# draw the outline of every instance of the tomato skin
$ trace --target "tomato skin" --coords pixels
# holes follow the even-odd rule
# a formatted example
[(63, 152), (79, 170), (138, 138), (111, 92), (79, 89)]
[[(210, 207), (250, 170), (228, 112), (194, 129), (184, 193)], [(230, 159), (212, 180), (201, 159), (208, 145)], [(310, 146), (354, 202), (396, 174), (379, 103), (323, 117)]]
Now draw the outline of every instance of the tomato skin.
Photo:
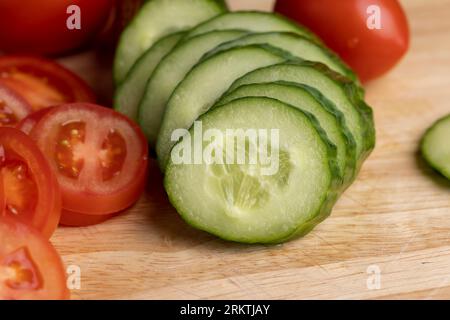
[[(65, 53), (79, 48), (94, 39), (104, 26), (113, 6), (113, 0), (24, 0), (20, 1), (14, 0), (1, 0), (0, 5), (0, 30), (9, 30), (0, 34), (0, 50), (12, 53), (31, 53), (49, 55), (55, 55)], [(72, 15), (66, 11), (70, 5), (77, 5), (81, 12), (81, 29), (68, 30), (67, 25), (67, 19)]]
[(30, 114), (19, 122), (18, 124), (17, 122), (16, 128), (29, 135), (34, 127), (44, 116), (46, 114), (54, 107), (49, 107), (37, 111)]
[[(138, 200), (146, 185), (148, 170), (148, 144), (140, 127), (123, 115), (105, 107), (84, 103), (74, 103), (57, 106), (50, 111), (39, 121), (30, 134), (43, 152), (57, 176), (62, 191), (63, 209), (73, 212), (90, 215), (107, 215), (119, 212), (131, 206)], [(128, 132), (132, 136), (125, 139), (127, 154), (123, 166), (132, 172), (121, 171), (118, 175), (112, 176), (114, 186), (110, 188), (108, 182), (101, 182), (99, 154), (100, 150), (99, 144), (92, 146), (91, 141), (107, 138), (103, 136), (99, 137), (100, 132), (105, 133), (118, 128), (122, 129), (127, 128)], [(87, 130), (86, 136), (90, 137), (85, 143), (81, 143), (81, 147), (71, 151), (82, 150), (82, 160), (89, 166), (91, 174), (82, 178), (68, 176), (66, 170), (62, 164), (57, 162), (59, 158), (59, 148), (66, 139), (59, 141), (59, 135), (63, 124), (72, 124), (76, 121), (84, 121), (91, 130)], [(80, 167), (76, 170), (81, 174), (87, 167)], [(72, 170), (72, 162), (67, 168)]]
[(0, 83), (0, 126), (13, 126), (27, 116), (32, 112), (32, 108), (30, 104), (22, 97), (10, 88)]
[(118, 214), (102, 215), (90, 215), (63, 210), (61, 215), (60, 224), (61, 226), (70, 227), (85, 227), (99, 224), (104, 222), (116, 216)]
[(46, 159), (32, 139), (18, 129), (6, 127), (0, 127), (0, 167), (4, 197), (5, 197), (4, 203), (1, 209), (2, 216), (6, 215), (10, 215), (7, 210), (8, 198), (7, 189), (11, 188), (11, 195), (17, 197), (14, 185), (8, 185), (6, 182), (6, 165), (11, 161), (17, 161), (26, 166), (26, 172), (30, 175), (33, 180), (33, 189), (35, 193), (35, 199), (23, 199), (27, 196), (23, 195), (21, 201), (25, 202), (36, 201), (33, 210), (24, 208), (25, 212), (20, 212), (16, 215), (21, 221), (32, 226), (41, 232), (46, 238), (50, 238), (56, 229), (60, 219), (62, 203), (60, 188), (55, 175), (51, 169)]
[[(352, 0), (340, 1), (337, 5), (335, 0), (278, 0), (274, 10), (304, 25), (320, 36), (328, 46), (340, 55), (358, 74), (363, 82), (376, 78), (384, 74), (395, 66), (408, 50), (410, 42), (410, 33), (407, 18), (401, 6), (397, 0)], [(368, 29), (368, 19), (373, 13), (367, 9), (372, 5), (379, 6), (381, 14), (381, 29)]]
[(13, 217), (0, 216), (0, 275), (8, 274), (8, 269), (12, 268), (17, 271), (27, 271), (25, 278), (6, 279), (2, 277), (0, 281), (0, 300), (66, 300), (70, 298), (70, 294), (66, 284), (66, 275), (64, 266), (58, 254), (49, 241), (33, 228), (22, 223)]
[(35, 56), (23, 55), (6, 55), (0, 57), (0, 83), (5, 84), (23, 97), (31, 106), (34, 111), (57, 104), (72, 102), (95, 102), (95, 95), (89, 86), (82, 79), (72, 72), (64, 67), (50, 60)]

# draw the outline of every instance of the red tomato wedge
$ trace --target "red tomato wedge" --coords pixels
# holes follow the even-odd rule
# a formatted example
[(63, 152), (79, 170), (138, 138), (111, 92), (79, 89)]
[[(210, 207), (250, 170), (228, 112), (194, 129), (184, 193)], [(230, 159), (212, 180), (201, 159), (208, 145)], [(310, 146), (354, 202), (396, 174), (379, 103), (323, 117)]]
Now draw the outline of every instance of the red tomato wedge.
[(42, 233), (45, 237), (49, 238), (55, 230), (59, 222), (61, 211), (61, 195), (59, 186), (55, 176), (46, 159), (33, 140), (24, 133), (17, 129), (5, 127), (0, 127), (0, 167), (1, 177), (5, 202), (0, 210), (3, 215), (16, 217), (23, 222), (32, 226)]
[(30, 105), (18, 94), (8, 87), (0, 83), (0, 126), (14, 126), (20, 121), (31, 113), (32, 109)]
[(31, 134), (30, 133), (34, 127), (44, 115), (48, 113), (52, 108), (53, 107), (48, 107), (50, 108), (45, 108), (37, 111), (30, 114), (19, 122), (18, 124), (17, 122), (16, 128), (27, 134)]
[(63, 209), (61, 216), (60, 225), (68, 227), (85, 227), (99, 224), (108, 220), (112, 218), (118, 214), (100, 215), (90, 215), (73, 212), (68, 211)]
[(47, 107), (59, 104), (73, 102), (95, 102), (95, 96), (87, 84), (80, 78), (72, 72), (53, 61), (38, 57), (13, 55), (14, 56), (0, 56), (0, 82), (6, 85), (21, 95), (31, 106), (34, 111)]
[(140, 128), (124, 116), (110, 109), (92, 104), (77, 103), (58, 106), (49, 111), (37, 124), (32, 131), (31, 135), (49, 161), (52, 168), (56, 173), (62, 191), (63, 203), (63, 208), (69, 211), (93, 215), (101, 215), (115, 213), (127, 208), (136, 202), (144, 190), (146, 182), (148, 158), (148, 147), (147, 142)]
[(51, 244), (36, 230), (22, 223), (17, 219), (10, 217), (0, 217), (0, 300), (54, 300), (69, 299), (70, 293), (66, 285), (66, 281), (65, 270), (58, 254)]

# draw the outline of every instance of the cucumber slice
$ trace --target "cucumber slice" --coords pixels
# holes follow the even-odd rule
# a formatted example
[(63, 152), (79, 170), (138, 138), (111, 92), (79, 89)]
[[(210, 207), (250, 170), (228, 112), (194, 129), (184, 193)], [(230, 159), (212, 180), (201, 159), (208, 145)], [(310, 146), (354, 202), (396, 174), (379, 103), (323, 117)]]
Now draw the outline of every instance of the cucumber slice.
[(177, 87), (168, 101), (158, 137), (156, 149), (160, 168), (164, 171), (169, 155), (171, 149), (176, 142), (171, 140), (173, 132), (177, 129), (188, 129), (200, 115), (207, 111), (215, 103), (234, 81), (249, 72), (262, 67), (279, 63), (285, 60), (282, 54), (276, 52), (267, 46), (259, 45), (250, 45), (236, 48), (221, 52), (202, 61), (194, 67)]
[(311, 39), (314, 39), (320, 41), (313, 33), (304, 27), (297, 24), (280, 15), (268, 12), (248, 11), (241, 11), (237, 12), (228, 12), (217, 16), (199, 25), (191, 30), (185, 37), (186, 40), (194, 36), (215, 30), (234, 29), (240, 29), (255, 32), (280, 31), (287, 31), (299, 34)]
[[(179, 151), (194, 150), (195, 130), (191, 127), (189, 135), (184, 136), (172, 151), (165, 177), (165, 187), (171, 202), (185, 221), (197, 228), (203, 230), (227, 240), (245, 243), (279, 243), (305, 234), (330, 214), (331, 208), (335, 203), (340, 182), (335, 161), (336, 147), (327, 139), (326, 135), (312, 115), (273, 99), (258, 97), (249, 97), (236, 100), (211, 110), (199, 118), (205, 133), (211, 129), (221, 133), (227, 137), (233, 137), (226, 130), (264, 130), (269, 133), (271, 129), (279, 130), (279, 143), (274, 139), (267, 139), (269, 146), (264, 148), (272, 155), (278, 155), (279, 169), (270, 175), (264, 175), (263, 168), (268, 166), (257, 160), (254, 164), (231, 164), (221, 164), (217, 161), (210, 164), (175, 164), (173, 160)], [(223, 144), (214, 139), (202, 144), (206, 148), (215, 142), (223, 155), (223, 159), (232, 159), (225, 148), (219, 148), (229, 142), (228, 138), (224, 138)], [(248, 139), (245, 148), (248, 153), (251, 145), (255, 140)], [(238, 149), (234, 140), (233, 145)]]
[(226, 11), (224, 5), (214, 0), (151, 0), (144, 4), (136, 16), (123, 32), (120, 38), (114, 65), (114, 75), (116, 83), (120, 83), (124, 78), (137, 59), (160, 38), (171, 33), (189, 29), (198, 24)]
[(117, 89), (114, 98), (114, 109), (123, 114), (136, 121), (138, 113), (138, 106), (144, 94), (147, 80), (163, 57), (172, 50), (185, 33), (181, 32), (168, 35), (157, 42), (138, 59), (127, 75), (125, 79)]
[(357, 173), (363, 161), (373, 149), (375, 144), (375, 131), (372, 110), (362, 99), (362, 91), (349, 80), (344, 78), (332, 71), (324, 65), (319, 63), (305, 61), (303, 62), (289, 62), (276, 65), (270, 66), (253, 71), (239, 79), (231, 86), (230, 91), (247, 84), (266, 82), (285, 81), (294, 82), (307, 85), (317, 89), (335, 105), (345, 116), (346, 123), (356, 142), (356, 152), (357, 156), (360, 160), (357, 164)]
[(225, 50), (237, 46), (252, 44), (268, 44), (287, 51), (293, 55), (301, 58), (307, 60), (320, 62), (326, 64), (331, 69), (345, 76), (354, 81), (358, 81), (357, 77), (355, 74), (338, 56), (322, 45), (303, 36), (290, 32), (268, 32), (264, 33), (255, 33), (249, 34), (240, 38), (221, 45), (217, 50)]
[(161, 61), (150, 78), (146, 87), (145, 92), (139, 107), (139, 122), (148, 139), (150, 145), (154, 148), (160, 127), (166, 104), (172, 92), (204, 54), (211, 50), (220, 44), (242, 36), (246, 32), (235, 30), (227, 30), (223, 31), (214, 31), (194, 37), (180, 44)]
[(348, 186), (353, 180), (355, 173), (356, 159), (356, 143), (345, 122), (344, 115), (335, 107), (333, 103), (326, 98), (317, 90), (308, 86), (294, 83), (284, 82), (276, 82), (272, 83), (265, 83), (245, 85), (238, 88), (225, 96), (217, 105), (225, 104), (236, 99), (247, 97), (266, 97), (273, 98), (293, 106), (303, 111), (307, 111), (315, 116), (333, 144), (337, 146), (337, 160), (340, 176), (344, 177), (344, 187)]
[(426, 161), (436, 170), (450, 180), (450, 145), (449, 141), (450, 135), (450, 114), (445, 117), (437, 121), (426, 133), (422, 141), (421, 148), (422, 153)]

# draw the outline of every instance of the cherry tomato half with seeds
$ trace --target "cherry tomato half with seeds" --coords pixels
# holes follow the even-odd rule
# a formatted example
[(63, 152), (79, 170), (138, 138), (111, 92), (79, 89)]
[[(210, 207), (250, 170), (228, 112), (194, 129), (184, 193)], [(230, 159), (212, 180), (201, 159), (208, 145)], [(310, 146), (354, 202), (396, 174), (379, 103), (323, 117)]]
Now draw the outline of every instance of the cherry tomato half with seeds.
[(145, 187), (148, 168), (148, 147), (147, 142), (140, 128), (126, 117), (110, 109), (96, 105), (81, 103), (76, 103), (58, 106), (49, 111), (36, 125), (30, 134), (43, 152), (57, 176), (62, 191), (63, 203), (63, 208), (69, 211), (93, 215), (103, 215), (119, 212), (134, 204), (139, 198)]
[(17, 218), (1, 216), (0, 219), (0, 300), (58, 300), (69, 299), (70, 293), (67, 288), (66, 281), (65, 270), (60, 257), (49, 241), (33, 228), (22, 223)]
[(410, 36), (407, 18), (398, 0), (347, 0), (343, 1), (329, 0), (277, 0), (274, 10), (304, 25), (320, 36), (328, 46), (340, 55), (358, 74), (363, 82), (379, 77), (395, 66), (408, 50), (410, 41)]
[(4, 127), (0, 127), (0, 167), (3, 190), (5, 200), (3, 206), (0, 210), (3, 215), (16, 217), (23, 222), (32, 226), (42, 233), (45, 237), (49, 238), (57, 228), (61, 213), (61, 192), (55, 175), (46, 159), (33, 140), (20, 130), (14, 128)]
[(32, 109), (30, 105), (19, 95), (14, 91), (5, 85), (0, 84), (0, 127), (5, 126), (14, 126), (20, 121), (31, 113)]
[(23, 97), (31, 106), (34, 111), (51, 106), (71, 102), (95, 102), (95, 95), (86, 83), (82, 79), (72, 72), (64, 67), (52, 61), (40, 57), (12, 55), (13, 56), (0, 56), (0, 83), (5, 84)]

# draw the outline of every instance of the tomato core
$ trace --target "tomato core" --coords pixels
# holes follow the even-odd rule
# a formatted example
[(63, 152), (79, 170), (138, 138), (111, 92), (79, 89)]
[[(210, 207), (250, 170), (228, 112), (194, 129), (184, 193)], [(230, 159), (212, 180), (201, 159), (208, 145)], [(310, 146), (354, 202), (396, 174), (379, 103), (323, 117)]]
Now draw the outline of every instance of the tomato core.
[(26, 247), (22, 247), (11, 253), (6, 256), (2, 264), (6, 271), (6, 277), (5, 284), (10, 288), (14, 290), (38, 290), (42, 288), (43, 284), (42, 277), (31, 256), (27, 248)]
[(18, 123), (18, 119), (17, 118), (10, 108), (7, 106), (5, 102), (0, 99), (0, 126), (13, 126)]

